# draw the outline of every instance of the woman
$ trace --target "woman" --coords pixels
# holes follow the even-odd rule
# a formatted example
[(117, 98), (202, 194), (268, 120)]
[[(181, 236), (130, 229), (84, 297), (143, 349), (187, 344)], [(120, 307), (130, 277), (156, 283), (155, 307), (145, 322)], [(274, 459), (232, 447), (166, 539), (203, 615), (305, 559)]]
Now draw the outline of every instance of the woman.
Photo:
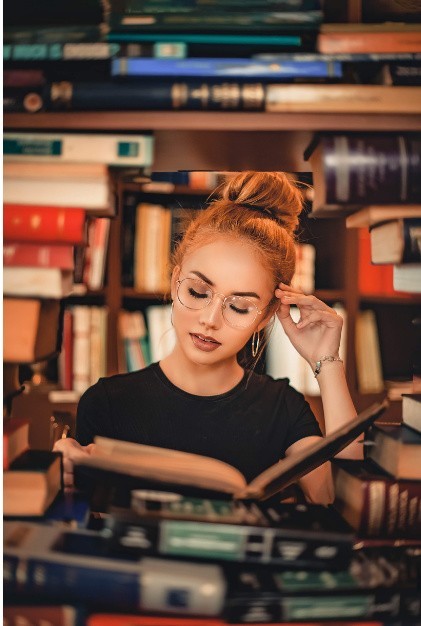
[[(242, 172), (231, 179), (223, 187), (221, 199), (216, 200), (191, 223), (174, 253), (171, 283), (172, 321), (176, 336), (176, 346), (166, 358), (140, 371), (101, 379), (82, 396), (78, 409), (76, 439), (60, 440), (55, 448), (64, 454), (65, 486), (73, 485), (73, 461), (92, 452), (94, 435), (99, 435), (206, 455), (225, 461), (239, 469), (248, 481), (283, 457), (298, 452), (323, 435), (304, 397), (290, 386), (287, 379), (278, 380), (243, 369), (237, 355), (252, 337), (252, 355), (258, 359), (260, 333), (277, 316), (292, 344), (313, 370), (320, 386), (327, 434), (354, 418), (356, 413), (347, 387), (343, 365), (338, 355), (343, 320), (335, 311), (313, 296), (305, 295), (290, 286), (295, 266), (294, 233), (302, 207), (301, 193), (283, 173)], [(300, 485), (308, 502), (331, 503), (334, 494), (328, 462), (301, 479)], [(354, 441), (338, 456), (361, 459), (361, 446)], [(294, 323), (290, 315), (290, 305), (299, 307), (301, 321)]]

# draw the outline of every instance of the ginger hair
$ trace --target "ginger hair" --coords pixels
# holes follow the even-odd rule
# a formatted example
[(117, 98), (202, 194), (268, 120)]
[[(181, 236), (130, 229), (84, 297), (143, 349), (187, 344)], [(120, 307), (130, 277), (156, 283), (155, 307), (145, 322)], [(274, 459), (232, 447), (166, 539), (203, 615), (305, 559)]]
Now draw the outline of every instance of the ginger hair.
[(172, 268), (181, 264), (184, 256), (195, 249), (211, 242), (218, 236), (223, 235), (246, 241), (254, 247), (264, 266), (272, 273), (274, 288), (279, 282), (290, 283), (294, 274), (296, 258), (294, 233), (299, 223), (298, 217), (303, 208), (303, 197), (301, 191), (284, 172), (266, 172), (244, 171), (230, 178), (216, 191), (221, 196), (211, 201), (208, 207), (204, 210), (189, 224), (183, 237), (175, 249), (171, 260)]

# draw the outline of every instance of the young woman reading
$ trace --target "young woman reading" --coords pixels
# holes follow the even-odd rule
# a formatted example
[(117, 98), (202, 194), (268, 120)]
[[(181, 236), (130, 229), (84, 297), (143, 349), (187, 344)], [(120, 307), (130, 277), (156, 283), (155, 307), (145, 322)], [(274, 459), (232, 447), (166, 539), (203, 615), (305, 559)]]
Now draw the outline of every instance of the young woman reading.
[[(172, 318), (177, 343), (168, 357), (140, 371), (101, 379), (82, 395), (78, 408), (76, 438), (60, 440), (54, 448), (64, 453), (65, 487), (71, 488), (73, 481), (73, 462), (92, 451), (96, 435), (200, 454), (222, 460), (238, 468), (248, 481), (279, 460), (301, 450), (323, 435), (304, 396), (290, 386), (287, 379), (278, 380), (242, 368), (237, 355), (252, 337), (252, 355), (258, 358), (260, 333), (277, 315), (292, 345), (308, 363), (317, 377), (323, 403), (326, 435), (348, 422), (357, 415), (347, 387), (343, 365), (338, 355), (343, 319), (331, 308), (313, 296), (303, 294), (290, 286), (295, 267), (294, 233), (302, 207), (302, 194), (283, 173), (242, 172), (226, 182), (219, 200), (214, 200), (190, 225), (174, 253), (171, 282)], [(330, 464), (326, 463), (301, 479), (300, 486), (308, 502), (331, 503), (333, 496)], [(362, 459), (361, 446), (355, 441), (337, 456)], [(295, 324), (290, 315), (290, 305), (298, 306), (301, 320)]]

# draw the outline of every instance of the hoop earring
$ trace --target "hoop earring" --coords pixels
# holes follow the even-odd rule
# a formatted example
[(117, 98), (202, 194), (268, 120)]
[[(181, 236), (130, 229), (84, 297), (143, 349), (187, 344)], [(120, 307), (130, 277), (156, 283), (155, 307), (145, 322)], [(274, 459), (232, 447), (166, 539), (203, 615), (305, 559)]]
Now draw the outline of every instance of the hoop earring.
[(260, 336), (258, 332), (259, 331), (254, 331), (252, 338), (252, 342), (251, 347), (252, 356), (255, 357), (257, 356), (260, 343)]
[(172, 326), (174, 326), (173, 321), (173, 315), (174, 305), (174, 301), (172, 301), (171, 304), (171, 308), (170, 321)]

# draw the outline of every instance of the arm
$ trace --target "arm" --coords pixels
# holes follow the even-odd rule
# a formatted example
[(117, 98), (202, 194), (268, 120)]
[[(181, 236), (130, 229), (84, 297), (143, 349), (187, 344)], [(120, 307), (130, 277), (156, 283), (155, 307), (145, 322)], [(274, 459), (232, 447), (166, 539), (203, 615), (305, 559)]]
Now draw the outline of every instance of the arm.
[(83, 457), (91, 454), (95, 448), (93, 441), (96, 434), (110, 435), (109, 430), (110, 421), (109, 416), (110, 412), (105, 390), (101, 380), (86, 391), (81, 397), (78, 405), (76, 421), (76, 439), (69, 438), (59, 439), (54, 446), (54, 450), (63, 453), (63, 479), (65, 490), (68, 492), (74, 490), (74, 463)]
[[(293, 345), (314, 371), (318, 360), (324, 356), (338, 356), (343, 320), (334, 310), (313, 296), (307, 296), (282, 283), (274, 294), (281, 300), (277, 313), (285, 332)], [(317, 379), (320, 388), (325, 418), (325, 429), (328, 434), (350, 421), (357, 415), (352, 401), (346, 381), (343, 363), (339, 361), (324, 361)], [(329, 462), (300, 479), (300, 485), (309, 501), (326, 503), (332, 501), (334, 495)], [(353, 442), (337, 455), (343, 458), (361, 459), (363, 454), (362, 447), (359, 443)], [(314, 441), (314, 437), (306, 437), (292, 444), (286, 452), (287, 455), (298, 452)], [(300, 322), (295, 324), (290, 315), (290, 305), (296, 305), (300, 311)]]

